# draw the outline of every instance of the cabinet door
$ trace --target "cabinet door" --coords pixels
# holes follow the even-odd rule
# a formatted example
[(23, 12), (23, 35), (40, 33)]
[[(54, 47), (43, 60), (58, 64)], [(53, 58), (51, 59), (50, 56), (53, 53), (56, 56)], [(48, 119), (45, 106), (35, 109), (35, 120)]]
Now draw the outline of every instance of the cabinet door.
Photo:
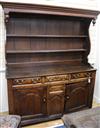
[(45, 109), (46, 111), (45, 107), (46, 105), (44, 101), (44, 92), (45, 94), (44, 90), (46, 90), (42, 87), (34, 87), (26, 86), (28, 87), (18, 88), (18, 87), (16, 88), (15, 86), (14, 91), (14, 100), (15, 104), (14, 102), (15, 107), (14, 105), (15, 110), (15, 114), (18, 114), (23, 116), (26, 115), (31, 115), (40, 116), (45, 114)]
[(48, 115), (61, 114), (63, 113), (64, 109), (64, 85), (51, 85), (53, 86), (49, 86), (48, 89), (48, 94), (47, 97), (48, 95), (47, 107)]
[(89, 94), (89, 83), (86, 81), (82, 81), (84, 82), (81, 82), (73, 84), (66, 85), (65, 100), (65, 112), (69, 112), (77, 110), (88, 106)]

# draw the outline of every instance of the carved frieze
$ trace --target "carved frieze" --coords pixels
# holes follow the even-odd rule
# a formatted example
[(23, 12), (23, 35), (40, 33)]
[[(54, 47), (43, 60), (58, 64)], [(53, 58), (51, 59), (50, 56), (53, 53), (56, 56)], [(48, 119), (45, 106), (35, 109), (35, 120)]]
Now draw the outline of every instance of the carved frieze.
[(90, 78), (92, 75), (92, 73), (88, 72), (83, 73), (85, 72), (81, 73), (83, 72), (79, 73), (74, 73), (62, 75), (50, 76), (43, 76), (30, 78), (26, 78), (14, 79), (13, 81), (13, 85), (17, 85), (28, 84), (36, 84), (41, 83), (42, 84), (55, 82), (60, 81), (65, 81), (66, 82), (67, 80), (67, 84), (69, 82), (70, 84), (70, 81), (75, 79), (76, 80), (83, 78)]
[(34, 78), (28, 78), (16, 79), (13, 80), (13, 84), (16, 85), (29, 84), (34, 84), (41, 83), (42, 82), (41, 77), (36, 77)]
[(87, 72), (83, 73), (75, 73), (71, 74), (71, 79), (76, 79), (80, 78), (91, 77), (91, 73)]
[(47, 76), (47, 81), (49, 82), (58, 81), (62, 81), (69, 80), (69, 74), (65, 75), (61, 75), (51, 76)]

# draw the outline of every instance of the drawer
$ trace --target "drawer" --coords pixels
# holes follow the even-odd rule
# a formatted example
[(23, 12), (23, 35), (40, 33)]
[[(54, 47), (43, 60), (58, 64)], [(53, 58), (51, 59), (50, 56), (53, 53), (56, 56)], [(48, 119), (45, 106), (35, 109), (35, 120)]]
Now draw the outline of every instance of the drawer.
[[(92, 77), (92, 73), (90, 72), (81, 72), (79, 73), (74, 73), (62, 75), (48, 76), (33, 77), (29, 78), (21, 78), (13, 79), (13, 85), (18, 85), (33, 84), (47, 84), (45, 83), (50, 84), (50, 83), (53, 84), (55, 82), (57, 82), (57, 85), (59, 82), (71, 83), (69, 82), (75, 80), (73, 79), (77, 79), (77, 80), (81, 78), (87, 78), (87, 79), (91, 77)], [(60, 83), (62, 84), (64, 83)], [(52, 88), (54, 88), (53, 86)]]
[(51, 94), (63, 93), (65, 90), (65, 85), (51, 85), (49, 86), (48, 87), (48, 93)]
[(61, 75), (51, 76), (47, 76), (46, 78), (48, 83), (49, 82), (62, 81), (69, 80), (69, 74), (65, 74), (67, 75)]
[(35, 84), (42, 83), (42, 84), (50, 82), (62, 81), (69, 80), (69, 75), (58, 75), (54, 76), (44, 76), (29, 78), (24, 78), (14, 79), (13, 81), (13, 85), (17, 85), (28, 84)]
[(88, 72), (82, 72), (80, 73), (75, 73), (71, 74), (71, 79), (75, 79), (82, 78), (88, 77), (87, 78), (92, 76), (92, 73)]
[(41, 83), (41, 78), (40, 77), (36, 77), (34, 78), (26, 78), (14, 79), (13, 81), (13, 85), (21, 85), (30, 84), (34, 84)]

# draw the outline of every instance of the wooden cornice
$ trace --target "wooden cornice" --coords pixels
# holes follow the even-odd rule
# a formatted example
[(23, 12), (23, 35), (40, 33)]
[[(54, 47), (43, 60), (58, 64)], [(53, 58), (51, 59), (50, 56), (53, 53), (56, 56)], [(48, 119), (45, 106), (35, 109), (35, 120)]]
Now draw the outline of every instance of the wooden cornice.
[(0, 2), (0, 3), (3, 7), (6, 14), (10, 12), (16, 12), (29, 13), (44, 14), (57, 15), (66, 16), (81, 17), (93, 19), (96, 19), (97, 16), (100, 12), (95, 10), (78, 9), (74, 8), (65, 7), (46, 5), (33, 4), (21, 3), (20, 3), (4, 2)]

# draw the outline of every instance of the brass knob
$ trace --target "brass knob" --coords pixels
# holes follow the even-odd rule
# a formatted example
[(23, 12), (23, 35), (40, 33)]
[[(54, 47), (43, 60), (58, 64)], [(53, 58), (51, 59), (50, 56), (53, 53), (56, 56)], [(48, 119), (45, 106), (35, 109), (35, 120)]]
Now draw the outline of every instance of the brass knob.
[(91, 78), (89, 76), (88, 81), (88, 83), (91, 83)]
[(67, 100), (71, 97), (67, 96)]
[(43, 102), (45, 103), (46, 102), (46, 98), (43, 98)]

